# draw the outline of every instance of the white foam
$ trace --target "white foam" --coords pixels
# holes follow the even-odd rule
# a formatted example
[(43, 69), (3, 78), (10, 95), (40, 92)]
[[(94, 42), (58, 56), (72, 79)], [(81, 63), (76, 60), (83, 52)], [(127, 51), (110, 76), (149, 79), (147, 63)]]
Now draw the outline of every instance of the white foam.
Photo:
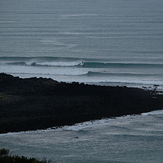
[(77, 131), (87, 128), (98, 126), (102, 126), (106, 125), (111, 121), (115, 119), (100, 119), (102, 120), (86, 121), (88, 122), (78, 123), (77, 124), (70, 126), (65, 126), (57, 130), (62, 130), (60, 129), (64, 130), (68, 130)]
[(80, 123), (76, 123), (75, 125), (69, 126), (64, 126), (60, 128), (54, 129), (58, 131), (64, 130), (71, 131), (78, 131), (88, 128), (96, 127), (105, 126), (109, 124), (117, 122), (122, 120), (131, 118), (135, 118), (141, 115), (126, 115), (128, 116), (124, 116), (112, 118), (104, 118), (100, 120), (93, 120)]
[(27, 131), (15, 132), (11, 132), (3, 134), (0, 134), (0, 136), (7, 135), (23, 134), (30, 133), (40, 133), (45, 132), (62, 131), (62, 130), (69, 131), (78, 131), (88, 128), (96, 127), (105, 126), (112, 123), (114, 124), (117, 123), (122, 123), (120, 122), (126, 119), (126, 121), (131, 119), (136, 118), (134, 119), (138, 118), (142, 116), (157, 115), (163, 114), (163, 110), (158, 110), (156, 111), (149, 112), (147, 113), (143, 113), (140, 115), (130, 115), (118, 117), (112, 118), (104, 118), (100, 120), (93, 120), (80, 123), (76, 123), (76, 124), (70, 126), (56, 127), (48, 128), (44, 130), (39, 130)]
[(93, 16), (97, 16), (97, 14), (61, 14), (60, 17), (66, 19), (66, 18), (75, 17), (84, 17)]
[(163, 110), (158, 110), (149, 112), (145, 113), (140, 114), (144, 116), (153, 115), (158, 115), (163, 114)]
[(5, 73), (12, 74), (18, 74), (19, 78), (20, 76), (21, 78), (22, 74), (26, 74), (26, 77), (30, 76), (36, 77), (34, 76), (44, 77), (44, 75), (48, 75), (51, 79), (53, 74), (55, 76), (55, 80), (57, 80), (56, 75), (60, 76), (59, 79), (63, 78), (64, 81), (65, 76), (74, 76), (83, 75), (88, 73), (88, 70), (80, 68), (63, 67), (49, 67), (51, 66), (44, 68), (45, 67), (31, 66), (21, 66), (15, 65), (17, 66), (9, 65), (10, 66), (3, 65), (5, 66), (1, 66), (1, 70), (0, 71)]
[(42, 66), (57, 66), (66, 67), (70, 67), (74, 66), (83, 65), (83, 62), (81, 61), (77, 61), (75, 62), (36, 62), (35, 65)]
[(130, 115), (118, 117), (112, 118), (104, 118), (100, 120), (87, 121), (82, 123), (78, 123), (74, 125), (70, 126), (66, 126), (56, 129), (57, 130), (67, 130), (78, 131), (86, 128), (97, 127), (108, 125), (108, 124), (117, 122), (125, 119), (128, 120), (126, 119), (137, 118), (143, 116), (154, 115), (158, 115), (163, 114), (163, 110), (159, 110), (150, 112), (146, 113), (142, 113), (141, 115)]

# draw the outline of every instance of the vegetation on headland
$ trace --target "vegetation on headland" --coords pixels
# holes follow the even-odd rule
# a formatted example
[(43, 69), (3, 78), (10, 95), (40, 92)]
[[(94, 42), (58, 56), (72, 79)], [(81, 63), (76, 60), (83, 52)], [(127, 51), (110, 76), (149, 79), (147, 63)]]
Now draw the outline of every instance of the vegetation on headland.
[(46, 160), (40, 161), (34, 158), (28, 158), (23, 156), (19, 156), (17, 155), (13, 156), (9, 155), (9, 150), (4, 148), (3, 148), (1, 149), (0, 150), (0, 163), (49, 163), (52, 161), (48, 161)]

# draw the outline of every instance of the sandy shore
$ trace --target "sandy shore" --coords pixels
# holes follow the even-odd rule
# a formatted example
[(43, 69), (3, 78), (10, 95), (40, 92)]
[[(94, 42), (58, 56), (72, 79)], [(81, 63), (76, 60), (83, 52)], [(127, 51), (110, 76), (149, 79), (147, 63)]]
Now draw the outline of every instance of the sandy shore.
[(85, 121), (90, 120), (100, 119), (106, 117), (113, 117), (126, 115), (131, 114), (138, 114), (155, 110), (163, 109), (163, 95), (156, 95), (154, 91), (135, 88), (119, 87), (102, 86), (88, 85), (76, 83), (72, 83), (70, 84), (62, 82), (60, 83), (51, 79), (39, 78), (35, 78), (23, 79), (2, 73), (0, 75), (0, 133), (3, 133), (29, 130), (44, 129), (50, 127), (67, 125), (71, 125), (76, 123)]

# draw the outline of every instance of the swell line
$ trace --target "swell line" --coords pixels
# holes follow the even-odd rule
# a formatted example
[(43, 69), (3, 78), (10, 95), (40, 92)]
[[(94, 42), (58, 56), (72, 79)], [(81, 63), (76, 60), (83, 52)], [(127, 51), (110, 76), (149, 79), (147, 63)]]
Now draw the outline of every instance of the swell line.
[(105, 68), (116, 67), (114, 68), (119, 67), (123, 67), (121, 68), (125, 67), (127, 68), (131, 67), (135, 68), (137, 67), (141, 68), (145, 67), (143, 68), (147, 67), (146, 68), (154, 67), (158, 68), (156, 67), (163, 67), (163, 64), (155, 64), (151, 63), (153, 64), (145, 63), (113, 63), (97, 62), (84, 62), (83, 67), (90, 68)]
[(88, 76), (92, 77), (97, 76), (95, 77), (100, 76), (98, 77), (102, 76), (106, 76), (104, 77), (111, 76), (113, 77), (114, 76), (118, 77), (116, 76), (123, 77), (125, 76), (126, 78), (127, 76), (132, 77), (136, 76), (143, 77), (153, 76), (154, 77), (159, 76), (163, 76), (163, 75), (157, 74), (151, 73), (153, 74), (145, 73), (138, 73), (140, 72), (136, 73), (118, 73), (104, 72), (99, 72), (89, 71), (85, 74), (82, 75), (87, 76)]
[(163, 68), (163, 64), (151, 63), (137, 63), (113, 62), (106, 62), (101, 60), (99, 61), (94, 59), (80, 58), (59, 57), (58, 57), (0, 57), (0, 62), (4, 62), (5, 64), (9, 64), (23, 66), (42, 66), (47, 67), (45, 66), (56, 67), (74, 67), (91, 68)]

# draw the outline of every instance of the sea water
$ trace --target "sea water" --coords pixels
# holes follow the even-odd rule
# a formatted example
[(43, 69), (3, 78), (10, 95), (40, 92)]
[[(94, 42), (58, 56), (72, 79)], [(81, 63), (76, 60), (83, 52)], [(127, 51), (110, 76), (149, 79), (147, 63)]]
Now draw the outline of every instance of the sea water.
[(159, 85), (163, 87), (162, 81), (163, 79), (163, 11), (163, 0), (102, 0), (98, 1), (90, 0), (59, 0), (20, 0), (0, 0), (0, 71), (21, 77), (49, 77), (59, 81), (74, 82), (72, 81), (105, 85), (116, 85), (135, 86), (137, 87)]
[[(28, 77), (45, 77), (52, 78), (59, 81), (72, 82), (74, 81), (100, 85), (116, 85), (153, 88), (153, 85), (158, 85), (161, 90), (163, 86), (163, 0), (157, 0), (68, 0), (0, 0), (0, 73), (2, 72), (25, 78)], [(10, 149), (11, 153), (34, 157), (51, 159), (58, 162), (88, 162), (97, 163), (101, 162), (122, 163), (163, 163), (163, 140), (162, 142), (163, 131), (162, 121), (163, 117), (161, 111), (154, 114), (126, 117), (86, 123), (70, 127), (65, 127), (60, 130), (55, 130), (10, 134), (0, 136), (0, 147), (4, 147)]]
[(159, 110), (161, 111), (157, 111), (141, 114), (143, 115), (121, 117), (113, 119), (104, 119), (96, 121), (91, 121), (78, 124), (71, 126), (64, 126), (63, 128), (42, 130), (27, 132), (12, 133), (4, 134), (0, 134), (0, 143), (1, 147), (10, 149), (12, 155), (24, 155), (27, 157), (34, 157), (40, 159), (46, 158), (47, 160), (51, 160), (58, 163), (64, 162), (65, 163), (77, 163), (75, 162), (84, 163), (163, 163), (163, 125), (162, 121), (163, 117), (163, 110)]

